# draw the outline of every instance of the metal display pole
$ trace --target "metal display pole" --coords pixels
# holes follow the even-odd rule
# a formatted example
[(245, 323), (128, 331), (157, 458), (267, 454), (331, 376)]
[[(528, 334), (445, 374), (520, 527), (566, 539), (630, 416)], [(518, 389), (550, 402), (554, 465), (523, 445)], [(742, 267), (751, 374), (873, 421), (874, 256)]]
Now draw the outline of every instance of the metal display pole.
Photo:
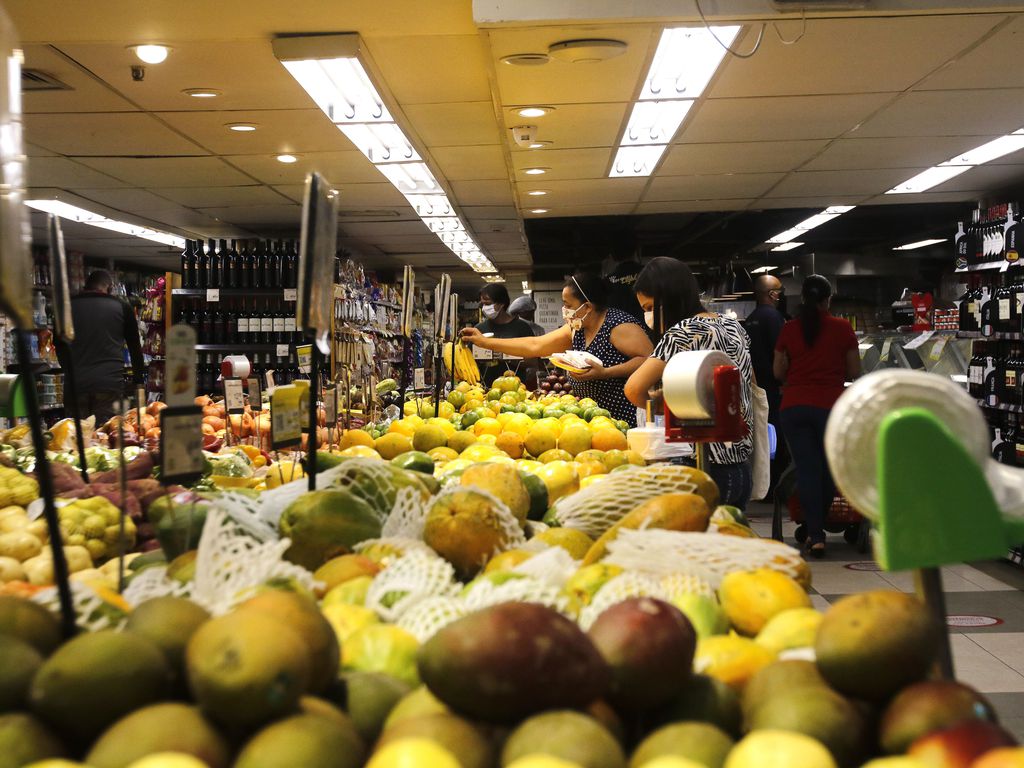
[(316, 491), (317, 458), (318, 442), (318, 414), (319, 366), (320, 351), (317, 343), (312, 343), (311, 349), (309, 404), (309, 418), (307, 444), (307, 463), (308, 491)]

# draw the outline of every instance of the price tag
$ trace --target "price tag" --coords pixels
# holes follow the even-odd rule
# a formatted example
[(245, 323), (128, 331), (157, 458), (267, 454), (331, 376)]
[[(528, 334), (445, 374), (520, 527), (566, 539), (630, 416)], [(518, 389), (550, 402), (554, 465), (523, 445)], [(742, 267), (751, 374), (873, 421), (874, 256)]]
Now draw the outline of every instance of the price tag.
[(220, 289), (212, 288), (208, 288), (206, 292), (206, 300), (208, 303), (219, 302)]
[(881, 350), (880, 359), (886, 362), (889, 358), (892, 340), (890, 338), (886, 338), (883, 343), (882, 349)]
[(948, 341), (948, 337), (940, 337), (934, 344), (931, 349), (929, 356), (932, 361), (936, 361), (940, 360), (941, 356)]
[(250, 406), (253, 412), (258, 412), (262, 411), (262, 394), (258, 377), (252, 377), (246, 380)]
[(297, 301), (297, 288), (284, 288), (283, 291), (283, 297), (285, 301)]
[(482, 360), (492, 360), (494, 356), (494, 351), (475, 346), (473, 348), (473, 355), (475, 359)]
[(194, 405), (188, 406), (169, 406), (161, 412), (161, 431), (160, 444), (161, 466), (161, 482), (165, 485), (178, 483), (187, 484), (202, 476), (205, 462), (203, 454), (203, 436), (201, 431), (202, 409)]
[(932, 338), (934, 331), (927, 331), (922, 333), (904, 345), (904, 349), (913, 350), (919, 348)]
[(325, 420), (326, 426), (332, 428), (336, 427), (338, 418), (337, 417), (338, 403), (337, 390), (334, 388), (329, 388), (324, 391), (323, 396), (325, 415)]
[(426, 387), (425, 380), (425, 372), (424, 368), (420, 367), (414, 369), (413, 384), (415, 390), (423, 389)]
[(286, 357), (290, 354), (289, 344), (276, 344), (276, 357)]
[(311, 367), (312, 357), (312, 345), (307, 344), (305, 345), (296, 346), (297, 363), (300, 370), (304, 373), (309, 373)]
[(275, 450), (294, 446), (300, 442), (301, 432), (300, 403), (299, 393), (294, 386), (289, 385), (277, 387), (271, 395), (271, 426), (272, 446)]
[(171, 327), (166, 340), (167, 351), (165, 383), (168, 406), (184, 406), (193, 404), (196, 396), (196, 333), (194, 328), (184, 324), (177, 324)]
[(223, 382), (225, 397), (226, 410), (228, 414), (240, 414), (244, 413), (244, 405), (243, 384), (241, 379), (235, 378), (225, 378)]
[(265, 374), (265, 378), (266, 388), (269, 390), (273, 389), (276, 385), (275, 386), (274, 374), (274, 370), (268, 370)]
[(140, 386), (136, 388), (136, 394), (137, 424), (141, 425), (142, 416), (147, 404), (147, 399), (145, 387)]
[(337, 406), (339, 413), (344, 409), (347, 408), (351, 409), (352, 404), (348, 403), (348, 391), (342, 383), (338, 383), (335, 388)]

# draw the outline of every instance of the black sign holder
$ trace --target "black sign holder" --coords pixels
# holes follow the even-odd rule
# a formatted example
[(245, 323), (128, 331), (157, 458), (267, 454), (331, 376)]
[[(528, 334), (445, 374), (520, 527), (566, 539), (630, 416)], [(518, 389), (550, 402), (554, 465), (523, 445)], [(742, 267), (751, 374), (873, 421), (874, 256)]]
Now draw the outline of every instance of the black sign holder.
[(307, 464), (308, 490), (316, 490), (318, 435), (319, 374), (321, 361), (329, 352), (329, 336), (331, 328), (333, 293), (333, 268), (337, 239), (337, 193), (333, 191), (320, 174), (313, 172), (306, 177), (300, 242), (297, 323), (312, 341), (310, 368), (309, 412), (307, 447)]

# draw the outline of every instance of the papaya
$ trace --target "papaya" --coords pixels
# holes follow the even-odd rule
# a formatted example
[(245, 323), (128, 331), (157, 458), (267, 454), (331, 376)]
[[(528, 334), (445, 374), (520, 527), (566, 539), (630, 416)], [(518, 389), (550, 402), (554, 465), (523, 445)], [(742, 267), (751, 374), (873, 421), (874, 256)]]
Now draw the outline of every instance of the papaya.
[(369, 504), (348, 490), (324, 489), (304, 494), (289, 505), (282, 514), (279, 524), (280, 535), (291, 539), (291, 545), (285, 553), (285, 559), (314, 571), (330, 559), (339, 555), (350, 553), (355, 545), (367, 539), (378, 538), (381, 534), (381, 518)]
[(680, 531), (703, 532), (707, 530), (711, 514), (711, 510), (703, 497), (690, 493), (669, 493), (653, 497), (632, 510), (602, 535), (589, 550), (583, 561), (583, 566), (599, 562), (607, 553), (608, 544), (616, 538), (621, 529), (638, 529), (645, 524), (648, 528)]

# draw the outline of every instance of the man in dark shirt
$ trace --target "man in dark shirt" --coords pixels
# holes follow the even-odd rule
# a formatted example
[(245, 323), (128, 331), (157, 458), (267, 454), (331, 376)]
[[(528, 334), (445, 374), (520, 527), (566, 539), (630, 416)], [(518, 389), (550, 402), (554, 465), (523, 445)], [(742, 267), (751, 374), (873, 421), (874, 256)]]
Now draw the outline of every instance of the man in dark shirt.
[(74, 365), (76, 396), (80, 418), (95, 414), (97, 427), (109, 419), (115, 414), (114, 403), (124, 396), (124, 365), (123, 350), (126, 345), (131, 357), (134, 382), (139, 385), (143, 382), (144, 363), (137, 322), (133, 311), (126, 301), (112, 294), (113, 280), (108, 272), (99, 269), (88, 276), (83, 292), (71, 300), (75, 337), (70, 346), (70, 360), (67, 351), (60, 355), (62, 366)]
[(761, 275), (754, 282), (754, 292), (757, 305), (745, 321), (745, 327), (750, 340), (751, 359), (757, 384), (765, 390), (769, 406), (769, 422), (775, 426), (777, 438), (776, 456), (771, 466), (771, 489), (774, 489), (778, 477), (788, 464), (788, 453), (781, 435), (779, 412), (781, 400), (781, 388), (773, 373), (773, 362), (775, 346), (786, 319), (777, 308), (784, 295), (783, 285), (778, 278), (768, 275)]
[[(481, 311), (485, 319), (475, 327), (483, 333), (490, 334), (497, 338), (516, 338), (534, 336), (533, 330), (527, 322), (514, 316), (508, 311), (511, 303), (507, 289), (501, 283), (489, 283), (480, 290)], [(483, 383), (488, 387), (509, 368), (509, 364), (496, 360), (480, 364)]]

